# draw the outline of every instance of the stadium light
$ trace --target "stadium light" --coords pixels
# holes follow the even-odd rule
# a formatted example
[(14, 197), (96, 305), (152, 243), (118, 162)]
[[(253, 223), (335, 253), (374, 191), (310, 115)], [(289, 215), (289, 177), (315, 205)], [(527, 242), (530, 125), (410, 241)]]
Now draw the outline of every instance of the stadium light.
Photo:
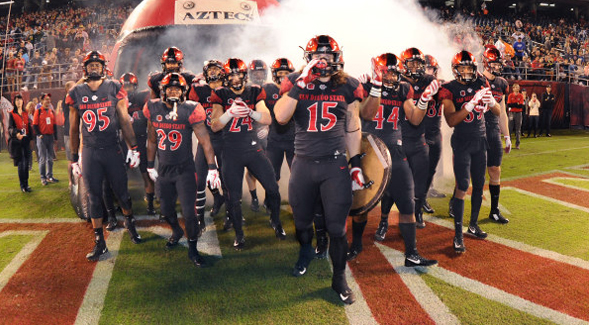
[(5, 2), (0, 2), (0, 6), (5, 5), (9, 5), (14, 3), (14, 1), (3, 1)]
[(539, 6), (543, 7), (547, 7), (550, 5), (547, 3), (540, 3)]
[(555, 3), (551, 3), (550, 6), (551, 7), (555, 7)]

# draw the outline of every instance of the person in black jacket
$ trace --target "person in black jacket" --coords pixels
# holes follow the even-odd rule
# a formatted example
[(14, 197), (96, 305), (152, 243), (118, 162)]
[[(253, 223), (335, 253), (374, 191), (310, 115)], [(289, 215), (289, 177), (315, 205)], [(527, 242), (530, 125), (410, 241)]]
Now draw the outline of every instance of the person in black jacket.
[(546, 88), (546, 92), (542, 94), (542, 97), (540, 111), (540, 128), (539, 135), (541, 136), (543, 131), (546, 130), (546, 136), (551, 137), (550, 131), (551, 127), (551, 123), (552, 113), (554, 108), (555, 102), (555, 96), (551, 92), (551, 86), (549, 83)]
[(14, 165), (18, 167), (18, 173), (21, 190), (24, 193), (32, 191), (28, 184), (29, 174), (29, 163), (32, 157), (30, 144), (32, 132), (32, 123), (26, 111), (23, 97), (18, 93), (13, 100), (13, 111), (9, 113), (8, 119), (9, 145), (9, 149), (11, 157), (14, 161)]

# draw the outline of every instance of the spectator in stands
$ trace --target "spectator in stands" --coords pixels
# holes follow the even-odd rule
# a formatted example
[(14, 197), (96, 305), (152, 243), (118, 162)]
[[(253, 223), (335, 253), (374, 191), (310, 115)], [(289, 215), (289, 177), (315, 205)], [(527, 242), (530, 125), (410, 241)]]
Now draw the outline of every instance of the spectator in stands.
[(510, 116), (511, 128), (510, 133), (515, 133), (516, 137), (516, 144), (515, 149), (520, 149), (521, 128), (522, 124), (522, 112), (524, 108), (524, 102), (525, 98), (520, 92), (520, 85), (516, 83), (512, 85), (512, 93), (509, 94), (507, 103), (508, 109)]
[(13, 54), (13, 52), (9, 51), (7, 56), (6, 58), (5, 69), (5, 73), (7, 82), (8, 92), (13, 92), (15, 89), (15, 58)]
[(25, 59), (22, 58), (22, 53), (17, 51), (16, 58), (14, 58), (15, 84), (14, 91), (20, 91), (20, 87), (22, 86), (22, 80), (25, 69), (25, 63), (26, 65)]
[(551, 92), (552, 89), (549, 83), (546, 88), (546, 92), (543, 93), (542, 98), (540, 109), (540, 127), (539, 136), (541, 136), (543, 131), (546, 130), (546, 136), (551, 137), (550, 131), (551, 129), (551, 123), (552, 115), (555, 103), (555, 96)]
[(32, 80), (33, 86), (32, 84), (33, 89), (38, 89), (38, 83), (37, 85), (39, 75), (41, 72), (41, 68), (43, 60), (40, 55), (40, 51), (36, 50), (32, 58), (29, 62), (29, 66), (27, 68), (25, 83), (25, 87), (28, 91), (28, 88)]
[(536, 93), (532, 93), (531, 98), (529, 102), (528, 121), (528, 130), (527, 137), (530, 137), (533, 128), (533, 132), (534, 138), (538, 137), (537, 133), (539, 121), (540, 109), (541, 104), (537, 97)]

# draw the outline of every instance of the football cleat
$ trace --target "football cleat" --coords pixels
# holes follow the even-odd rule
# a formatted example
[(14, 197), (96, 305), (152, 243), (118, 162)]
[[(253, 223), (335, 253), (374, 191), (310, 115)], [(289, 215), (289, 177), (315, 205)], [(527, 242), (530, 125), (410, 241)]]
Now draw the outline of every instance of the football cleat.
[(317, 239), (317, 245), (315, 249), (315, 258), (319, 259), (323, 259), (327, 258), (328, 248), (328, 238), (326, 235), (320, 236), (318, 234)]
[(189, 247), (188, 256), (188, 257), (196, 267), (206, 267), (207, 265), (204, 259), (195, 248), (194, 251), (190, 248)]
[(132, 215), (128, 217), (125, 217), (125, 220), (124, 225), (128, 232), (131, 240), (133, 243), (137, 244), (141, 243), (142, 239), (140, 235), (138, 233), (135, 226), (135, 220), (133, 216)]
[(454, 249), (456, 253), (461, 253), (465, 252), (466, 249), (462, 237), (458, 238), (459, 237), (454, 237), (453, 244)]
[(107, 253), (108, 251), (106, 244), (104, 240), (95, 240), (95, 245), (92, 251), (86, 255), (87, 260), (93, 262), (95, 262), (99, 260), (100, 256)]
[(416, 228), (421, 229), (425, 228), (426, 225), (423, 219), (423, 214), (420, 208), (419, 211), (415, 214), (416, 222)]
[(251, 203), (250, 208), (252, 211), (257, 212), (259, 211), (259, 202), (257, 198), (253, 198), (255, 199), (252, 199)]
[(421, 256), (417, 253), (409, 255), (405, 257), (405, 265), (406, 267), (427, 266), (433, 266), (438, 264), (438, 260), (429, 260)]
[(381, 220), (379, 224), (378, 228), (375, 234), (375, 240), (379, 241), (383, 241), (385, 239), (387, 231), (388, 231), (388, 220)]
[(184, 233), (182, 229), (178, 226), (178, 228), (173, 230), (172, 236), (169, 238), (165, 245), (166, 249), (171, 249), (177, 246), (179, 242), (179, 240), (183, 237)]
[(503, 217), (500, 211), (498, 210), (496, 211), (491, 211), (489, 215), (489, 219), (502, 224), (506, 224), (510, 221), (507, 218)]
[(488, 235), (488, 234), (480, 229), (478, 225), (473, 225), (475, 226), (469, 225), (468, 230), (467, 228), (467, 233), (480, 239), (485, 239)]
[(233, 228), (233, 222), (232, 222), (230, 217), (227, 215), (225, 218), (224, 224), (223, 226), (223, 230), (226, 232)]
[(338, 277), (333, 276), (335, 277), (332, 281), (332, 288), (338, 295), (341, 301), (345, 304), (351, 304), (355, 302), (355, 297), (352, 291), (348, 286), (347, 282), (344, 276)]
[(233, 245), (234, 249), (238, 250), (242, 250), (245, 246), (245, 239), (243, 235), (237, 235), (234, 241)]
[(286, 234), (281, 224), (279, 223), (275, 224), (272, 224), (272, 228), (274, 229), (276, 237), (281, 240), (285, 240), (286, 238)]
[(357, 257), (362, 251), (363, 249), (360, 245), (359, 247), (357, 246), (352, 245), (347, 253), (346, 259), (347, 261), (351, 261), (357, 258)]
[(146, 212), (147, 215), (154, 216), (156, 213), (155, 209), (152, 207), (147, 207)]
[(108, 220), (106, 227), (105, 227), (107, 231), (112, 231), (116, 229), (118, 224), (116, 217), (115, 218), (109, 217)]
[(225, 198), (223, 196), (219, 196), (219, 198), (214, 200), (214, 203), (212, 208), (210, 212), (211, 217), (212, 217), (216, 216), (219, 212), (221, 207), (225, 202)]
[(426, 200), (425, 199), (422, 208), (423, 206), (423, 211), (427, 212), (425, 213), (433, 214), (435, 211), (430, 205), (428, 201)]
[(299, 253), (299, 257), (296, 263), (292, 272), (292, 276), (299, 277), (305, 275), (308, 269), (308, 267), (315, 254), (313, 254), (313, 251), (311, 246), (309, 244), (309, 248), (308, 251), (305, 247), (301, 247)]

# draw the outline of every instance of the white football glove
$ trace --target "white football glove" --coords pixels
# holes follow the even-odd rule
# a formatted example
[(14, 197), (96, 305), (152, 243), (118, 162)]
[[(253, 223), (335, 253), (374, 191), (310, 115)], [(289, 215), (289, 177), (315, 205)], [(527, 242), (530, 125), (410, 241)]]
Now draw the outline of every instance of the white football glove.
[(206, 180), (207, 186), (211, 189), (220, 189), (221, 187), (221, 182), (219, 172), (217, 169), (209, 169), (208, 174)]
[(504, 150), (506, 154), (509, 154), (511, 150), (511, 146), (512, 146), (511, 140), (509, 135), (505, 136), (504, 135), (505, 142), (505, 146)]
[(235, 99), (230, 108), (227, 111), (230, 117), (235, 118), (245, 117), (249, 115), (250, 111), (250, 109), (247, 105), (246, 103), (241, 100)]
[(476, 92), (473, 98), (467, 103), (466, 102), (465, 108), (468, 112), (472, 112), (473, 111), (475, 106), (479, 104), (485, 94), (487, 93), (488, 89), (489, 88), (482, 88)]
[(154, 168), (147, 168), (147, 172), (149, 176), (152, 181), (156, 182), (157, 179), (159, 175), (158, 174), (157, 170)]
[(137, 151), (136, 147), (132, 149), (127, 150), (129, 151), (128, 152), (126, 159), (126, 163), (129, 164), (130, 168), (135, 168), (139, 166), (140, 162), (140, 155), (139, 151)]
[(81, 168), (78, 162), (76, 161), (71, 163), (72, 173), (76, 179), (82, 176), (82, 173)]
[(358, 167), (354, 167), (350, 169), (350, 174), (352, 181), (352, 190), (355, 191), (364, 189), (365, 185), (365, 181), (363, 175), (362, 169)]
[(315, 66), (322, 69), (326, 68), (327, 65), (325, 61), (318, 59), (312, 59), (303, 70), (300, 76), (296, 79), (296, 83), (299, 88), (305, 89), (308, 84), (312, 82), (316, 79), (319, 78), (319, 74), (312, 71)]

